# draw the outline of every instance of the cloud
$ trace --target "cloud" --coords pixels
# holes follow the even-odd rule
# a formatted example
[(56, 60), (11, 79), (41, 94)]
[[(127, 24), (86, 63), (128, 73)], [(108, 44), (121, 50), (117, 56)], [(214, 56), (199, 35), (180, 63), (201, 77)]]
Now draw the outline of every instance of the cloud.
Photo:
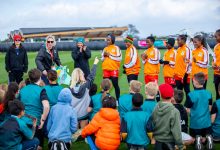
[(41, 0), (28, 1), (24, 0), (17, 1), (9, 0), (7, 1), (0, 1), (0, 5), (2, 8), (2, 12), (0, 15), (0, 39), (4, 39), (11, 30), (18, 29), (22, 27), (60, 27), (83, 26), (111, 26), (115, 25), (120, 26), (124, 26), (131, 23), (137, 26), (140, 31), (140, 34), (143, 38), (151, 33), (158, 35), (173, 34), (184, 28), (191, 28), (196, 31), (214, 31), (220, 27), (220, 5), (219, 0), (141, 0), (91, 0), (93, 1), (87, 0), (80, 1), (72, 0), (49, 0), (45, 1)]

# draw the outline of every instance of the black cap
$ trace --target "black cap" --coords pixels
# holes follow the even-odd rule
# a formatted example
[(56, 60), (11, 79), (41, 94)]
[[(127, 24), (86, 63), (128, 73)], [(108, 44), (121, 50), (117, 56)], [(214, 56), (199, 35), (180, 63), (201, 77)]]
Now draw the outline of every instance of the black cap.
[(175, 39), (173, 38), (169, 38), (167, 42), (167, 44), (168, 44), (173, 47), (175, 43)]

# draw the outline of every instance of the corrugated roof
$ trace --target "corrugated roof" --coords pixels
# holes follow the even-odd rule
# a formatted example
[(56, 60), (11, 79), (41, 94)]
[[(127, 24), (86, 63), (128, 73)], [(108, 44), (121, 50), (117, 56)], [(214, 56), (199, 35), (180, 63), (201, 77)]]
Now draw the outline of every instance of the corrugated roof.
[(105, 28), (109, 28), (107, 27), (53, 27), (49, 28), (49, 27), (47, 28), (20, 28), (21, 33), (23, 33), (23, 35), (31, 34), (46, 33), (60, 32), (71, 31), (76, 31), (85, 30), (94, 29)]

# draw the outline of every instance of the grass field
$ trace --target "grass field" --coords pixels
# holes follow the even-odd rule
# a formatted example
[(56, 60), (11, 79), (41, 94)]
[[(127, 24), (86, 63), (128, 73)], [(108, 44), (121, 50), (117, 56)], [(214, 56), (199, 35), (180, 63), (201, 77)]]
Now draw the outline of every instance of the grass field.
[[(63, 66), (67, 65), (70, 70), (70, 75), (73, 69), (73, 61), (71, 57), (71, 52), (61, 52), (63, 51), (59, 52), (60, 58)], [(5, 53), (0, 53), (0, 83), (7, 83), (8, 81), (8, 76), (6, 71), (5, 70), (5, 65), (4, 61)], [(128, 85), (126, 75), (122, 74), (122, 69), (121, 68), (119, 78), (119, 82), (121, 93), (121, 94), (129, 92), (128, 91)], [(209, 76), (208, 80), (207, 89), (212, 92), (213, 96), (213, 99), (215, 99), (215, 91), (213, 81), (213, 71), (210, 67), (209, 72)], [(34, 68), (36, 67), (35, 62), (36, 52), (30, 52), (29, 54), (28, 52), (29, 65), (29, 69)], [(73, 144), (72, 149), (76, 149), (85, 150), (89, 149), (88, 145), (83, 142), (84, 141), (80, 141)], [(98, 67), (95, 82), (98, 86), (98, 88), (102, 80), (102, 76), (101, 61), (98, 65)], [(90, 60), (90, 66), (92, 65), (95, 57), (98, 56), (100, 59), (100, 51), (93, 51), (92, 53), (92, 57)], [(139, 76), (139, 82), (140, 80), (143, 84), (144, 83), (143, 66), (142, 66), (140, 75)], [(161, 69), (159, 77), (159, 84), (163, 83), (162, 66)], [(121, 144), (120, 149), (122, 150), (126, 149), (126, 145), (125, 144)], [(160, 50), (161, 52), (161, 59), (164, 53), (164, 50)], [(116, 95), (114, 93), (114, 89), (112, 89), (111, 92), (112, 95)], [(216, 149), (220, 149), (220, 145), (216, 145)], [(144, 94), (144, 85), (142, 88), (142, 94)], [(144, 51), (140, 50), (139, 49), (139, 54), (140, 54)], [(149, 146), (149, 149), (153, 149), (153, 146)], [(24, 78), (28, 76), (25, 73)], [(194, 148), (190, 146), (189, 149), (193, 149)], [(125, 51), (124, 50), (123, 53), (123, 57), (125, 53)], [(191, 84), (191, 89), (193, 89), (192, 86)]]

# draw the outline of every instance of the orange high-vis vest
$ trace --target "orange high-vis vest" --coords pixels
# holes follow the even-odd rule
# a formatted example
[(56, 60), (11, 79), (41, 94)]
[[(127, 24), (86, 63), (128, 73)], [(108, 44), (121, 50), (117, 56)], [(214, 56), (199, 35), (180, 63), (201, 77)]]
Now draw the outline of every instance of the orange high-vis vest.
[(191, 55), (191, 51), (186, 45), (187, 44), (183, 45), (184, 46), (178, 48), (177, 50), (175, 67), (174, 72), (174, 76), (178, 78), (183, 78), (185, 74), (186, 73), (190, 73), (191, 71), (191, 58), (192, 60)]
[(136, 49), (132, 44), (130, 47), (126, 49), (124, 64), (125, 70), (127, 75), (134, 74), (138, 75), (140, 71), (141, 66), (140, 65), (140, 61), (137, 50)]
[[(220, 67), (220, 43), (219, 43), (214, 47), (214, 51), (213, 64), (211, 65), (214, 65), (218, 67)], [(220, 75), (220, 69), (216, 69), (215, 71), (214, 69), (214, 74), (216, 75)]]
[(164, 56), (163, 60), (165, 61), (169, 61), (169, 64), (165, 64), (163, 68), (163, 73), (164, 77), (174, 77), (174, 71), (176, 56), (176, 52), (174, 48), (170, 48), (172, 49), (168, 49), (164, 54)]
[(192, 61), (192, 71), (191, 73), (192, 77), (196, 74), (200, 72), (203, 72), (206, 76), (207, 78), (208, 74), (208, 70), (209, 56), (207, 49), (203, 47), (199, 47), (201, 48), (197, 48), (192, 51), (192, 56), (194, 60), (195, 58), (196, 62)]
[(142, 61), (144, 65), (144, 74), (147, 75), (158, 75), (160, 71), (160, 62), (159, 64), (160, 56), (160, 51), (156, 48), (153, 46), (151, 47), (144, 51), (146, 52), (143, 52), (147, 55), (147, 59), (143, 61)]
[[(115, 45), (110, 45), (106, 47), (105, 47), (102, 54), (102, 61), (103, 59), (102, 68), (104, 70), (112, 71), (115, 70), (119, 70), (120, 66), (120, 61), (122, 60), (122, 56), (121, 51), (119, 47)], [(104, 52), (108, 52), (110, 55), (108, 57), (104, 57)]]

